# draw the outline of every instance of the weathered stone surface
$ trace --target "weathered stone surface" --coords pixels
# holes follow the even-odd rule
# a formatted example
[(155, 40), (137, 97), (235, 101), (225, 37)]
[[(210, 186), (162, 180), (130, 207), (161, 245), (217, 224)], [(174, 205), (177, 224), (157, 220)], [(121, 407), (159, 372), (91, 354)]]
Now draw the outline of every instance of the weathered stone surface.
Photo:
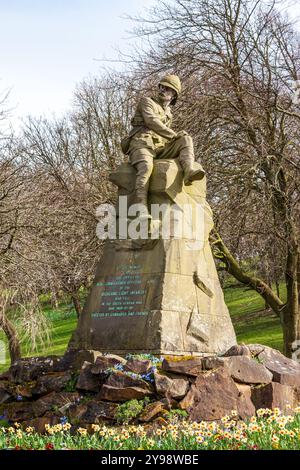
[(8, 403), (9, 402), (16, 401), (17, 397), (15, 391), (16, 387), (15, 384), (11, 384), (8, 380), (4, 380), (0, 382), (0, 404)]
[(140, 416), (138, 417), (139, 421), (144, 422), (148, 422), (152, 420), (164, 411), (166, 408), (164, 403), (160, 401), (156, 401), (156, 402), (148, 404), (145, 408)]
[(111, 373), (109, 377), (106, 381), (97, 397), (101, 400), (118, 401), (125, 401), (133, 399), (140, 399), (153, 394), (152, 387), (145, 381), (139, 378), (133, 377), (119, 371)]
[(76, 370), (80, 370), (85, 362), (93, 363), (96, 361), (97, 357), (102, 356), (101, 352), (95, 350), (79, 349), (68, 349), (64, 355), (61, 362), (62, 364), (62, 369), (67, 370), (67, 369)]
[(279, 383), (283, 385), (300, 386), (300, 363), (284, 356), (283, 354), (276, 350), (266, 346), (255, 344), (250, 344), (248, 346), (252, 354), (256, 356), (259, 361), (273, 374), (273, 381)]
[(294, 394), (295, 406), (300, 406), (300, 386), (299, 388), (298, 386), (294, 388)]
[(88, 402), (86, 406), (86, 410), (80, 417), (80, 421), (84, 423), (96, 424), (102, 421), (109, 420), (109, 421), (114, 420), (115, 416), (118, 406), (117, 404), (98, 401), (93, 400)]
[(243, 384), (239, 383), (236, 383), (239, 393), (238, 401), (237, 402), (237, 406), (239, 417), (244, 420), (252, 416), (255, 416), (256, 410), (254, 405), (251, 399), (252, 390), (250, 385)]
[(87, 403), (81, 403), (77, 404), (71, 404), (68, 408), (66, 414), (66, 415), (71, 423), (75, 422), (78, 423), (83, 415), (85, 414), (88, 408)]
[(234, 345), (227, 351), (223, 355), (223, 357), (238, 356), (246, 356), (251, 357), (251, 353), (248, 347), (248, 346), (241, 344), (243, 345)]
[(197, 389), (193, 383), (191, 386), (191, 387), (186, 395), (179, 403), (179, 408), (183, 410), (187, 410), (187, 411), (191, 410), (194, 405), (197, 401), (197, 396), (198, 398), (199, 393)]
[(22, 425), (23, 425), (23, 429), (26, 429), (28, 427), (32, 427), (35, 431), (36, 432), (40, 434), (47, 434), (47, 432), (45, 428), (46, 425), (54, 426), (54, 425), (59, 423), (60, 422), (59, 417), (53, 415), (52, 417), (48, 416), (31, 419), (23, 422)]
[(1, 388), (0, 389), (0, 404), (7, 403), (13, 400), (13, 399), (12, 395), (8, 393), (5, 389)]
[(196, 376), (200, 374), (202, 370), (202, 358), (195, 358), (194, 359), (171, 361), (164, 358), (162, 365), (162, 370), (173, 373), (178, 374), (182, 374), (190, 376)]
[(252, 388), (250, 385), (241, 383), (235, 382), (235, 384), (239, 392), (239, 396), (246, 396), (250, 398), (251, 398)]
[(79, 394), (76, 392), (53, 392), (49, 394), (40, 398), (35, 402), (31, 403), (33, 410), (32, 417), (39, 417), (43, 415), (48, 411), (52, 410), (56, 407), (58, 409), (63, 406), (70, 403), (70, 404), (78, 402), (79, 398)]
[(48, 394), (53, 391), (57, 392), (63, 390), (71, 379), (72, 375), (71, 370), (66, 372), (51, 373), (43, 376), (38, 377), (35, 386), (32, 388), (31, 393), (34, 396), (40, 396)]
[[(155, 160), (149, 188), (149, 203), (165, 203), (171, 220), (171, 233), (175, 234), (175, 227), (178, 211), (171, 210), (175, 203), (180, 210), (187, 204), (194, 208), (201, 206), (203, 230), (197, 230), (195, 216), (192, 221), (183, 220), (183, 226), (193, 225), (193, 233), (188, 239), (186, 233), (180, 238), (176, 237), (152, 239), (118, 239), (106, 241), (101, 261), (98, 266), (91, 292), (70, 343), (70, 347), (79, 347), (89, 342), (92, 348), (124, 355), (130, 352), (185, 356), (189, 354), (200, 356), (204, 354), (223, 353), (237, 342), (217, 273), (208, 238), (213, 225), (212, 212), (206, 200), (206, 180), (198, 181), (189, 186), (183, 185), (183, 172), (178, 159), (166, 160)], [(119, 196), (132, 200), (132, 190), (136, 173), (133, 167), (125, 162), (116, 171), (116, 177), (112, 176), (113, 181), (119, 185)], [(154, 216), (153, 225), (159, 226), (159, 217)]]
[(17, 385), (14, 391), (14, 395), (16, 398), (17, 400), (17, 397), (21, 397), (27, 399), (29, 399), (33, 397), (32, 391), (35, 385), (35, 382), (31, 382), (24, 385)]
[(136, 399), (142, 399), (146, 397), (146, 396), (150, 396), (153, 392), (139, 387), (125, 387), (119, 388), (104, 384), (101, 389), (99, 396), (100, 400), (117, 401), (121, 402)]
[(217, 368), (222, 367), (226, 369), (233, 379), (239, 382), (249, 384), (253, 384), (270, 383), (272, 380), (272, 373), (263, 365), (252, 359), (246, 356), (234, 356), (230, 357), (212, 357), (203, 359), (203, 368), (208, 370)]
[(111, 367), (112, 369), (115, 365), (120, 364), (119, 358), (114, 357), (110, 356), (101, 356), (96, 359), (95, 363), (92, 367), (91, 369), (91, 373), (95, 375), (101, 374)]
[(167, 396), (165, 397), (160, 399), (160, 400), (165, 406), (166, 410), (177, 409), (178, 409), (178, 401), (169, 396)]
[(273, 382), (272, 383), (259, 387), (252, 388), (251, 398), (256, 408), (256, 409), (263, 408), (270, 408), (268, 409), (278, 408), (281, 410), (286, 412), (290, 410), (295, 404), (295, 399), (294, 392), (293, 388), (287, 385), (283, 385), (279, 383)]
[(79, 390), (83, 390), (89, 392), (99, 392), (100, 388), (104, 381), (104, 377), (99, 377), (99, 375), (92, 374), (93, 364), (86, 362), (85, 362), (82, 367), (81, 371), (76, 384), (76, 388)]
[(126, 364), (127, 360), (123, 357), (117, 354), (114, 354), (105, 352), (103, 355), (108, 359), (113, 359), (117, 360), (117, 363), (124, 364), (122, 365)]
[(221, 419), (224, 416), (228, 414), (233, 410), (237, 410), (239, 392), (233, 380), (228, 376), (227, 371), (220, 369), (219, 370), (199, 375), (184, 399), (179, 403), (179, 407), (188, 411), (190, 419), (193, 421), (207, 420), (208, 421)]
[(138, 387), (145, 390), (151, 390), (152, 388), (149, 383), (138, 377), (133, 377), (124, 373), (120, 371), (116, 371), (111, 373), (105, 383), (105, 385), (108, 385), (114, 387)]
[(145, 374), (151, 369), (152, 365), (151, 361), (149, 360), (145, 360), (129, 359), (126, 363), (124, 367), (124, 370), (131, 371), (137, 374), (141, 374), (141, 375)]
[(9, 372), (9, 378), (12, 382), (22, 384), (20, 383), (26, 382), (37, 379), (41, 375), (52, 371), (56, 371), (60, 369), (61, 360), (61, 356), (50, 356), (48, 357), (35, 357), (27, 359), (22, 359), (17, 361), (10, 367)]
[(168, 395), (173, 398), (178, 399), (183, 398), (186, 394), (189, 388), (189, 382), (187, 378), (171, 378), (165, 375), (159, 373), (155, 373), (154, 376), (156, 390), (158, 394), (164, 396)]
[(4, 406), (1, 410), (1, 414), (3, 417), (9, 421), (16, 422), (22, 421), (30, 419), (34, 416), (33, 409), (33, 404), (30, 402), (23, 402), (25, 403), (17, 402), (12, 402), (14, 403), (9, 403), (2, 406)]

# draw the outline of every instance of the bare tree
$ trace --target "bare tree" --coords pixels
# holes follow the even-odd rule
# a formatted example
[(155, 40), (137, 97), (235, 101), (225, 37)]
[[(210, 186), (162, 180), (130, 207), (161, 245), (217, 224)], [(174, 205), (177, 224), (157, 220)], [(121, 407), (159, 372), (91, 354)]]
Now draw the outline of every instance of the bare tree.
[[(259, 292), (280, 318), (283, 330), (285, 355), (291, 356), (300, 338), (299, 279), (299, 103), (294, 100), (294, 84), (298, 77), (300, 61), (300, 40), (291, 23), (278, 12), (275, 1), (249, 0), (176, 0), (170, 2), (160, 0), (147, 18), (139, 18), (135, 34), (148, 40), (146, 51), (136, 51), (136, 74), (156, 76), (162, 72), (171, 71), (181, 75), (186, 85), (178, 123), (194, 135), (198, 155), (202, 158), (209, 177), (209, 197), (217, 217), (217, 227), (224, 235), (224, 242), (218, 234), (213, 237), (213, 245), (217, 256), (222, 259), (227, 270), (242, 282)], [(276, 247), (276, 269), (284, 274), (288, 299), (282, 300), (265, 281), (243, 272), (238, 261), (247, 252), (249, 256), (266, 256), (270, 242)]]
[(46, 284), (47, 288), (67, 294), (72, 301), (78, 316), (81, 314), (80, 289), (90, 284), (92, 275), (103, 245), (96, 237), (96, 209), (99, 204), (106, 202), (115, 202), (115, 192), (108, 178), (108, 174), (123, 158), (120, 148), (120, 140), (129, 124), (130, 102), (130, 94), (121, 86), (117, 77), (108, 76), (79, 84), (75, 92), (73, 109), (62, 119), (58, 121), (30, 119), (25, 123), (22, 144), (22, 153), (29, 160), (35, 176), (35, 223), (39, 228), (39, 238), (35, 252), (43, 263), (47, 262), (51, 284)]

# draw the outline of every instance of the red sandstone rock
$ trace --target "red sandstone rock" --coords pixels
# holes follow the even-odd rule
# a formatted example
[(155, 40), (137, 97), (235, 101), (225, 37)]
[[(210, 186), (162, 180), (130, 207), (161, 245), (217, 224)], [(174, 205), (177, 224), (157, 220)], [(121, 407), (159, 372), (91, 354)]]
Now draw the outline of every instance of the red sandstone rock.
[(173, 361), (168, 360), (164, 359), (162, 365), (162, 370), (173, 373), (191, 376), (196, 376), (201, 373), (202, 369), (202, 358), (193, 358), (193, 359)]
[(233, 410), (237, 410), (239, 392), (234, 382), (225, 369), (220, 369), (213, 372), (209, 372), (198, 376), (195, 382), (186, 396), (179, 404), (180, 408), (188, 411), (191, 420), (196, 421), (206, 420), (208, 421), (221, 419), (224, 416), (228, 414)]
[(257, 361), (246, 356), (234, 356), (230, 357), (219, 357), (203, 358), (203, 368), (208, 369), (214, 369), (220, 367), (224, 367), (235, 381), (242, 383), (250, 384), (254, 384), (269, 383), (272, 381), (272, 373), (263, 365), (257, 362)]
[(253, 388), (252, 391), (251, 398), (256, 408), (256, 409), (265, 408), (273, 409), (274, 408), (278, 408), (285, 412), (289, 410), (294, 407), (295, 401), (294, 391), (292, 387), (274, 382), (260, 387)]

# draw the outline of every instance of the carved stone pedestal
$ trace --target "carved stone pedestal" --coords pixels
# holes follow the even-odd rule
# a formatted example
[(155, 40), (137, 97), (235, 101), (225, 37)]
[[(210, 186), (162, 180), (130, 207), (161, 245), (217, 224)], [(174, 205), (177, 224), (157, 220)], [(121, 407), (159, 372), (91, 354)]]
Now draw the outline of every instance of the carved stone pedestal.
[[(162, 217), (156, 212), (149, 228), (148, 239), (125, 239), (107, 240), (102, 258), (98, 265), (93, 285), (77, 329), (70, 343), (70, 347), (87, 347), (101, 351), (119, 354), (134, 353), (140, 352), (164, 355), (204, 355), (224, 352), (236, 343), (236, 338), (220, 284), (208, 239), (209, 233), (213, 226), (211, 209), (206, 201), (206, 179), (195, 182), (190, 186), (183, 186), (181, 169), (177, 160), (155, 160), (150, 184), (149, 195), (149, 211), (156, 204), (164, 204), (164, 222), (169, 221), (162, 232)], [(119, 188), (119, 201), (123, 203), (116, 209), (124, 228), (116, 230), (119, 237), (132, 223), (131, 218), (123, 215), (124, 203), (131, 204), (135, 179), (135, 170), (131, 165), (124, 163), (111, 175), (111, 179)]]

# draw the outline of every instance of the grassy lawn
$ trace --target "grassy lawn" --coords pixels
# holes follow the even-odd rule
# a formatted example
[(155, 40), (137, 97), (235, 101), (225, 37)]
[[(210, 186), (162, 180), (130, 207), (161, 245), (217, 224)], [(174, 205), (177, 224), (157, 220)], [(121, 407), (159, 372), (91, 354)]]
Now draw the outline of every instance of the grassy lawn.
[[(225, 287), (224, 292), (225, 300), (230, 312), (239, 343), (260, 343), (282, 350), (282, 333), (279, 320), (271, 311), (264, 311), (264, 303), (262, 298), (256, 293), (243, 287)], [(24, 356), (37, 355), (58, 355), (64, 352), (71, 335), (76, 326), (77, 320), (76, 314), (72, 306), (66, 303), (62, 303), (58, 309), (53, 309), (45, 299), (43, 310), (51, 325), (51, 337), (50, 342), (39, 346), (38, 351), (31, 351), (30, 346), (27, 341), (22, 346)], [(0, 364), (0, 371), (6, 370), (9, 365), (8, 358), (6, 364)], [(0, 340), (5, 340), (3, 333), (0, 330)], [(283, 285), (282, 287), (282, 295), (284, 298)]]
[[(255, 292), (244, 287), (231, 287), (224, 289), (224, 293), (225, 301), (229, 309), (237, 337), (238, 343), (257, 343), (264, 344), (282, 351), (283, 347), (282, 329), (281, 328), (279, 318), (269, 310), (265, 310), (264, 302), (260, 295)], [(284, 288), (282, 284), (281, 289), (281, 296), (284, 300)]]
[[(41, 355), (58, 355), (63, 354), (65, 350), (72, 333), (76, 327), (77, 321), (77, 317), (73, 308), (67, 304), (62, 304), (59, 309), (53, 310), (49, 305), (45, 305), (44, 312), (49, 320), (51, 326), (50, 335), (50, 341), (44, 344), (39, 344), (37, 351), (32, 351), (27, 341), (22, 346), (22, 351), (24, 356)], [(0, 371), (6, 370), (9, 366), (9, 358), (6, 357), (7, 362), (4, 364), (0, 364)], [(6, 341), (3, 333), (0, 329), (0, 340), (4, 340), (6, 344)]]

